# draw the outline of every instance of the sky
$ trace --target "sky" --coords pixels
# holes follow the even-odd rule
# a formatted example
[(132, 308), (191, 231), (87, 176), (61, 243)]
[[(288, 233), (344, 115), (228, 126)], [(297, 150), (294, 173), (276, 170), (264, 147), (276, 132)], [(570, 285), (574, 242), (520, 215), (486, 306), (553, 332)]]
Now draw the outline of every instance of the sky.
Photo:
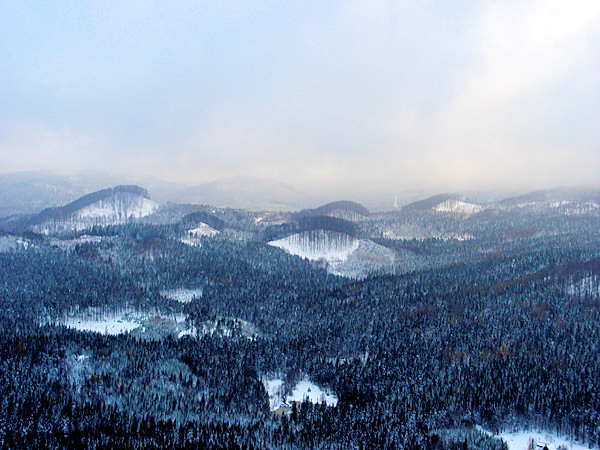
[(559, 186), (600, 186), (600, 1), (594, 0), (445, 1), (197, 1), (63, 1), (43, 2), (2, 0), (0, 10), (0, 173), (40, 169), (68, 173), (93, 170), (196, 184), (228, 176), (247, 175), (282, 181), (304, 191), (356, 192), (360, 190), (463, 189), (536, 189)]

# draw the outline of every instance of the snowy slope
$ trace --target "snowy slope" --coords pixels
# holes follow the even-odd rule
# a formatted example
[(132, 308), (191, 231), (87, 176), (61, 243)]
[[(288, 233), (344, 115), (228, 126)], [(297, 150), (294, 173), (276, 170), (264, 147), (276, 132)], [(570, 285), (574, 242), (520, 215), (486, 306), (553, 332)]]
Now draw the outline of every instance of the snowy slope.
[(475, 204), (454, 199), (449, 199), (436, 205), (433, 209), (437, 212), (459, 213), (462, 214), (473, 214), (481, 211), (485, 208), (480, 205)]
[(325, 261), (330, 264), (334, 264), (345, 261), (351, 253), (355, 251), (359, 245), (359, 240), (343, 233), (333, 231), (317, 230), (293, 234), (284, 238), (269, 242), (269, 245), (282, 249), (291, 254), (306, 258), (312, 261)]
[(396, 254), (391, 250), (368, 240), (354, 238), (344, 233), (326, 230), (314, 230), (294, 234), (285, 238), (269, 242), (269, 245), (282, 249), (290, 254), (306, 258), (312, 261), (326, 263), (328, 272), (336, 275), (357, 278), (362, 278), (373, 272), (392, 272)]

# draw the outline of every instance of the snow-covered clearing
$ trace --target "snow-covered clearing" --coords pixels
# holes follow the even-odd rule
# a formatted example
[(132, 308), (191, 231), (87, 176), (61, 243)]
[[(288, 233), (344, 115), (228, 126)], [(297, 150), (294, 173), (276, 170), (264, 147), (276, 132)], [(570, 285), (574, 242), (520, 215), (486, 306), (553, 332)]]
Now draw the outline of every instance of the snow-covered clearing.
[(112, 314), (99, 318), (90, 318), (76, 317), (68, 319), (62, 323), (66, 326), (80, 331), (87, 331), (110, 335), (116, 335), (126, 333), (142, 326), (141, 321), (138, 319), (131, 318), (127, 319), (121, 314)]
[(115, 335), (127, 333), (133, 333), (141, 337), (156, 338), (169, 334), (178, 335), (188, 330), (186, 323), (187, 316), (183, 314), (163, 314), (159, 312), (138, 312), (130, 310), (111, 312), (101, 312), (91, 309), (54, 322), (53, 323), (81, 331), (93, 332), (108, 335)]
[(327, 270), (335, 275), (357, 278), (363, 277), (374, 271), (392, 271), (395, 259), (394, 251), (366, 239), (358, 239), (341, 232), (319, 230), (315, 230), (295, 234), (278, 240), (270, 241), (269, 245), (282, 249), (288, 253), (308, 259), (315, 262), (323, 262), (327, 264)]
[(190, 303), (194, 298), (202, 296), (203, 290), (202, 288), (193, 288), (189, 289), (185, 288), (180, 288), (178, 289), (164, 290), (159, 293), (163, 296), (181, 303)]
[(355, 251), (359, 245), (359, 240), (343, 233), (323, 230), (316, 230), (293, 234), (287, 237), (269, 242), (269, 245), (282, 249), (288, 253), (315, 261), (323, 260), (331, 264), (345, 261), (351, 253)]
[(315, 404), (319, 403), (323, 403), (329, 406), (336, 406), (338, 401), (337, 397), (332, 393), (322, 389), (317, 385), (305, 377), (295, 385), (289, 394), (285, 393), (283, 380), (280, 378), (272, 378), (274, 379), (263, 378), (263, 384), (269, 396), (269, 405), (272, 412), (283, 406), (289, 406), (294, 402), (300, 402), (307, 401)]
[(499, 438), (506, 442), (509, 450), (528, 450), (530, 442), (533, 438), (534, 444), (533, 448), (542, 448), (546, 445), (549, 450), (557, 450), (560, 448), (565, 448), (571, 450), (588, 450), (590, 447), (556, 434), (543, 431), (531, 431), (519, 430), (508, 432), (506, 431), (499, 434), (495, 434), (477, 425), (477, 429), (491, 436)]
[(475, 204), (452, 199), (449, 199), (435, 206), (434, 209), (437, 212), (448, 212), (466, 214), (473, 214), (481, 211), (485, 208), (483, 206)]

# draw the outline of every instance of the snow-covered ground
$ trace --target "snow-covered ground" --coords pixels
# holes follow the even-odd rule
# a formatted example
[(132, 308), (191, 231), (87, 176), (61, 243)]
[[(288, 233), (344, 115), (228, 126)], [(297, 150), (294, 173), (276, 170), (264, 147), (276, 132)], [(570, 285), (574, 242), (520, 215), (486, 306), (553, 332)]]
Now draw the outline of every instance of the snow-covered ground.
[(212, 237), (218, 234), (219, 231), (202, 222), (200, 222), (196, 228), (188, 230), (187, 234), (191, 237)]
[(95, 318), (91, 317), (72, 317), (63, 322), (65, 326), (81, 331), (87, 331), (110, 335), (116, 335), (126, 333), (142, 326), (142, 317), (128, 314), (113, 313), (100, 317)]
[(449, 199), (435, 206), (434, 209), (437, 212), (448, 212), (466, 214), (473, 214), (482, 211), (485, 207), (473, 203), (465, 202), (459, 200)]
[(180, 239), (180, 243), (181, 242), (189, 246), (198, 247), (202, 245), (202, 239), (206, 237), (213, 237), (220, 233), (215, 229), (204, 223), (200, 222), (196, 228), (191, 229), (186, 232), (185, 236)]
[(337, 397), (334, 394), (324, 391), (317, 385), (305, 378), (296, 385), (290, 396), (287, 397), (287, 401), (296, 402), (302, 402), (306, 400), (312, 403), (324, 403), (329, 406), (336, 406), (338, 401)]
[(295, 234), (281, 239), (269, 242), (269, 245), (282, 249), (290, 254), (306, 258), (312, 261), (327, 263), (327, 270), (331, 273), (336, 275), (357, 278), (363, 277), (374, 271), (392, 271), (395, 259), (395, 255), (393, 251), (369, 240), (354, 238), (344, 233), (321, 230), (315, 230)]
[(101, 219), (110, 222), (118, 223), (128, 219), (139, 219), (155, 212), (159, 205), (155, 202), (142, 196), (131, 194), (119, 194), (99, 201), (82, 208), (76, 212), (75, 217), (84, 221), (88, 220)]
[(283, 398), (283, 380), (279, 378), (274, 379), (263, 379), (263, 384), (268, 395), (269, 399), (270, 410), (273, 411), (284, 405)]
[(183, 314), (163, 314), (159, 312), (138, 312), (131, 310), (104, 313), (91, 309), (53, 323), (64, 325), (69, 328), (81, 331), (93, 332), (108, 335), (116, 335), (126, 333), (132, 333), (143, 336), (156, 338), (166, 334), (177, 335), (184, 333), (193, 334), (192, 330), (186, 325), (187, 316)]
[[(477, 428), (488, 435), (500, 438), (507, 443), (508, 450), (527, 450), (530, 442), (534, 441), (534, 449), (547, 446), (549, 450), (557, 450), (560, 448), (565, 448), (571, 450), (588, 450), (590, 447), (556, 434), (543, 431), (530, 431), (520, 430), (495, 434), (478, 426)], [(537, 446), (541, 444), (541, 447)]]
[(296, 255), (314, 261), (323, 260), (331, 264), (345, 261), (351, 253), (357, 249), (360, 241), (346, 234), (338, 232), (321, 230), (315, 230), (294, 234), (287, 237), (269, 242), (269, 245), (280, 248), (293, 255)]
[(319, 403), (323, 403), (329, 406), (336, 406), (338, 401), (337, 397), (332, 393), (322, 389), (306, 377), (295, 385), (290, 394), (286, 395), (284, 392), (284, 381), (280, 378), (275, 378), (271, 379), (263, 378), (263, 384), (268, 394), (269, 398), (270, 409), (273, 411), (283, 406), (290, 406), (292, 402), (300, 402), (307, 401), (315, 404)]
[(164, 290), (159, 293), (162, 295), (170, 299), (183, 303), (189, 303), (196, 297), (201, 297), (203, 292), (203, 288), (194, 288), (190, 289), (182, 288), (177, 289)]

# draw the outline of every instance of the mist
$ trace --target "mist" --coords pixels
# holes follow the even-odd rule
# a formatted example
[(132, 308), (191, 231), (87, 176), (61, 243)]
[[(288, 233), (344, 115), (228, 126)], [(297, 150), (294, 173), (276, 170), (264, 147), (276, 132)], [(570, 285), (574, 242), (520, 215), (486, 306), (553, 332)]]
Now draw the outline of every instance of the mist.
[(226, 177), (243, 175), (282, 181), (304, 192), (344, 196), (417, 190), (522, 190), (569, 186), (600, 186), (597, 175), (600, 168), (600, 101), (600, 2), (580, 0), (576, 1), (464, 2), (228, 2), (180, 2), (175, 8), (171, 2), (105, 2), (102, 7), (84, 3), (55, 2), (44, 6), (6, 0), (0, 7), (0, 117), (0, 173), (40, 169), (64, 174), (94, 171), (160, 179), (192, 185)]

